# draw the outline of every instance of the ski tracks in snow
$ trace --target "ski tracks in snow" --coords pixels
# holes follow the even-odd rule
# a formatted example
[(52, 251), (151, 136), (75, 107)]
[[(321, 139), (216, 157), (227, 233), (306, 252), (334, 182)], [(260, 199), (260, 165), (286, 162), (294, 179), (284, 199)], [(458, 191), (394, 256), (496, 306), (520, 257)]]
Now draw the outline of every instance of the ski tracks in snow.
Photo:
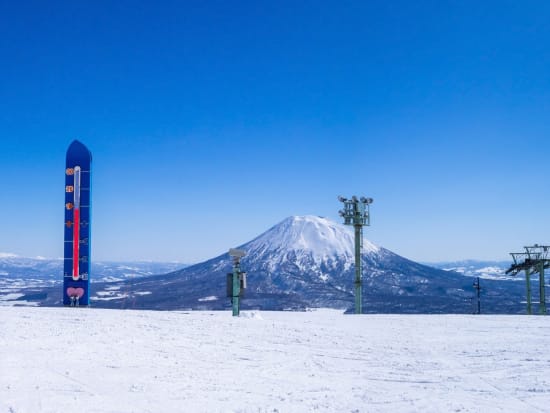
[(75, 406), (83, 406), (81, 411), (119, 413), (173, 411), (254, 413), (297, 412), (472, 412), (545, 411), (550, 394), (550, 360), (547, 352), (550, 336), (543, 317), (497, 316), (344, 315), (333, 309), (302, 313), (270, 312), (245, 312), (237, 319), (228, 312), (160, 312), (54, 308), (0, 308), (0, 413), (75, 411)]

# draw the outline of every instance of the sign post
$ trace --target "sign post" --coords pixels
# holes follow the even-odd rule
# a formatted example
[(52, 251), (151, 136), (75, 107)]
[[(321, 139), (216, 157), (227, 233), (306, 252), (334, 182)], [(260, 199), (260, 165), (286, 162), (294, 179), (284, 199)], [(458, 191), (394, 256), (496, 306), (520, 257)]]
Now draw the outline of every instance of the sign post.
[(232, 248), (229, 250), (229, 254), (233, 259), (233, 269), (232, 273), (228, 275), (228, 293), (230, 293), (232, 305), (232, 312), (233, 316), (240, 316), (240, 298), (242, 297), (243, 291), (246, 287), (246, 273), (241, 271), (240, 266), (240, 259), (245, 256), (245, 252), (242, 250)]

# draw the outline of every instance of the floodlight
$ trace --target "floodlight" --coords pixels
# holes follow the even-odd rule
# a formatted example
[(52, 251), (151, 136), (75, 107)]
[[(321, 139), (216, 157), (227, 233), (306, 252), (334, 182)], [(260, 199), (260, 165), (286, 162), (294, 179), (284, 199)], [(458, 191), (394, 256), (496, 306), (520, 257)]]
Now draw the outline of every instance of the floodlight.
[(232, 248), (230, 248), (229, 253), (230, 256), (237, 258), (241, 258), (245, 256), (246, 254), (247, 253), (243, 250), (236, 249)]
[(370, 225), (368, 205), (373, 202), (372, 198), (367, 198), (362, 195), (359, 199), (357, 196), (353, 195), (350, 200), (341, 196), (338, 196), (338, 200), (344, 203), (344, 209), (337, 211), (339, 215), (344, 218), (344, 225), (353, 225), (355, 232), (355, 311), (358, 315), (362, 313), (362, 271), (361, 256), (362, 234), (362, 227), (366, 225)]

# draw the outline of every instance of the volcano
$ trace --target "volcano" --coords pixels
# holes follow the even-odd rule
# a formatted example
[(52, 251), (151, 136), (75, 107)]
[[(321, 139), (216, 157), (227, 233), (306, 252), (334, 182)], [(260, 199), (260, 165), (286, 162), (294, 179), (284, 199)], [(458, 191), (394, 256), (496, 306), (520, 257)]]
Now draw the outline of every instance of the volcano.
[[(251, 241), (238, 247), (247, 253), (241, 261), (241, 268), (248, 273), (248, 283), (241, 309), (286, 310), (302, 310), (318, 307), (337, 308), (352, 311), (354, 303), (353, 291), (354, 281), (354, 236), (352, 228), (315, 216), (294, 216), (285, 219)], [(412, 313), (472, 313), (472, 278), (455, 272), (441, 270), (411, 261), (365, 239), (362, 246), (363, 280), (363, 312)], [(171, 273), (115, 283), (97, 283), (91, 304), (96, 307), (155, 309), (163, 310), (190, 309), (214, 310), (230, 308), (230, 303), (226, 295), (226, 274), (232, 271), (232, 259), (227, 253), (206, 261)], [(493, 282), (491, 289), (490, 312), (521, 312), (520, 301), (521, 287), (516, 283)], [(485, 309), (489, 310), (487, 299)]]

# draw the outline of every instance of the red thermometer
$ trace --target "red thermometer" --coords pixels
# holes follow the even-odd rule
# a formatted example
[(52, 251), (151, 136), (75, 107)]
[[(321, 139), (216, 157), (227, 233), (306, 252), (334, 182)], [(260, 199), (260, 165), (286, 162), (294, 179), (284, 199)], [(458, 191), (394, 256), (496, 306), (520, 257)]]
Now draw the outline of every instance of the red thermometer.
[(75, 281), (80, 278), (79, 271), (79, 266), (80, 224), (80, 196), (81, 174), (81, 170), (80, 166), (74, 166), (74, 207), (73, 214), (74, 212), (73, 227), (73, 266), (72, 277)]

